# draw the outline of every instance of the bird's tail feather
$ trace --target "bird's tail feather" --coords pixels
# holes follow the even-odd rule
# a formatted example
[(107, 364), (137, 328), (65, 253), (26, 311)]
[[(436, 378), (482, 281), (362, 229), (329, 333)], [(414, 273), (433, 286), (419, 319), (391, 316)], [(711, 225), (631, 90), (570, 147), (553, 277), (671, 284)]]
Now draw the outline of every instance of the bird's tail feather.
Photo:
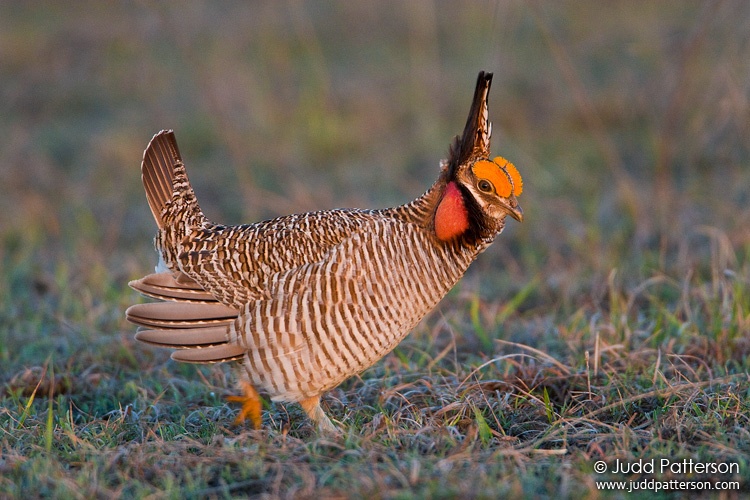
[(185, 167), (174, 134), (172, 130), (163, 130), (154, 136), (145, 150), (141, 167), (142, 179), (150, 209), (160, 230), (172, 224), (182, 225), (186, 221), (190, 226), (203, 221), (203, 216), (188, 178)]
[(127, 320), (141, 327), (135, 337), (139, 341), (162, 347), (181, 349), (172, 353), (172, 358), (178, 361), (194, 363), (211, 363), (227, 361), (241, 358), (247, 350), (235, 343), (230, 343), (230, 331), (239, 314), (238, 310), (221, 304), (195, 282), (178, 281), (168, 272), (149, 275), (139, 280), (130, 281), (130, 286), (143, 294), (163, 300), (159, 302), (139, 304), (130, 307), (126, 312)]

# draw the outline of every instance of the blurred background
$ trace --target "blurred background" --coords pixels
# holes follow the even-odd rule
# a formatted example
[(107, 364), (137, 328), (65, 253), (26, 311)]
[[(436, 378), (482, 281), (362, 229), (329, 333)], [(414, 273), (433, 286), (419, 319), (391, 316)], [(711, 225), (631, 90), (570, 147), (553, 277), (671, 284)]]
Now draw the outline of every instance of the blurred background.
[(250, 222), (292, 212), (337, 207), (374, 208), (403, 203), (422, 193), (434, 181), (452, 138), (463, 129), (478, 70), (494, 72), (489, 111), (493, 126), (493, 152), (514, 162), (524, 177), (524, 224), (510, 221), (504, 233), (473, 267), (460, 287), (495, 305), (535, 282), (523, 305), (527, 315), (554, 320), (598, 300), (614, 269), (624, 286), (635, 286), (658, 273), (677, 280), (722, 269), (747, 279), (750, 234), (750, 2), (702, 2), (372, 1), (286, 2), (1, 2), (0, 16), (0, 359), (6, 367), (38, 360), (40, 355), (99, 345), (117, 354), (134, 330), (123, 321), (124, 308), (136, 299), (126, 282), (150, 271), (156, 262), (151, 242), (155, 229), (140, 182), (139, 165), (147, 141), (160, 129), (174, 128), (203, 209), (212, 220), (224, 223)]

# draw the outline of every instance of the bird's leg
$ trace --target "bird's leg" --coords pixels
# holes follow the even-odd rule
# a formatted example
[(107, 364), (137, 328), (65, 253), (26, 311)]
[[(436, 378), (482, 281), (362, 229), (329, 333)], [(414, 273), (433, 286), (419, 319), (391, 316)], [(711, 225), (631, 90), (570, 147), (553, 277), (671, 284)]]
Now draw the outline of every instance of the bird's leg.
[(261, 417), (262, 403), (259, 395), (255, 388), (246, 380), (241, 380), (240, 384), (244, 393), (242, 396), (228, 396), (227, 400), (231, 402), (238, 402), (243, 404), (238, 415), (235, 420), (235, 424), (239, 425), (249, 418), (255, 430), (261, 428)]
[(336, 434), (341, 431), (334, 425), (326, 414), (325, 414), (320, 405), (320, 396), (318, 395), (299, 401), (300, 404), (309, 417), (317, 426), (320, 431), (328, 433)]

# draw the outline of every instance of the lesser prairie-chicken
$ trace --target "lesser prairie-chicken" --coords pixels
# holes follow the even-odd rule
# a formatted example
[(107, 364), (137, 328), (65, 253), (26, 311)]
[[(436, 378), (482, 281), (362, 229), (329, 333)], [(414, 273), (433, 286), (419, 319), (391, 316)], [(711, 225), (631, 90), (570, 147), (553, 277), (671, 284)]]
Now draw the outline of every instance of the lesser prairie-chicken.
[(208, 221), (199, 207), (172, 131), (162, 131), (153, 138), (143, 155), (142, 176), (148, 202), (158, 226), (155, 244), (161, 260), (156, 273), (130, 283), (137, 291), (163, 301), (130, 306), (126, 319), (141, 326), (135, 338), (150, 344), (177, 349), (171, 358), (192, 364), (241, 360), (244, 394), (240, 420), (249, 417), (257, 428), (261, 422), (261, 404), (256, 388), (267, 393), (273, 401), (298, 402), (322, 431), (336, 429), (319, 405), (322, 394), (369, 367), (393, 349), (461, 278), (472, 261), (503, 231), (507, 214), (521, 222), (523, 216), (516, 197), (522, 193), (522, 180), (514, 165), (499, 157), (490, 160), (490, 127), (487, 104), (492, 74), (480, 72), (464, 133), (455, 139), (437, 180), (424, 194), (404, 205), (380, 210), (340, 209), (298, 214), (243, 226), (223, 226)]

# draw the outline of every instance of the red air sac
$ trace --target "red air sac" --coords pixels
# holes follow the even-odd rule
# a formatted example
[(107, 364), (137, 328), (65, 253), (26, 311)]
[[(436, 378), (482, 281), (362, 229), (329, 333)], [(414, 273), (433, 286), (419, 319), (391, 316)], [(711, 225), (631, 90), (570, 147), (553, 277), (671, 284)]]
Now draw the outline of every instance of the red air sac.
[(452, 181), (447, 184), (442, 197), (435, 214), (435, 231), (437, 238), (443, 241), (448, 241), (457, 237), (464, 233), (469, 227), (468, 213), (463, 198), (462, 193), (454, 182)]

